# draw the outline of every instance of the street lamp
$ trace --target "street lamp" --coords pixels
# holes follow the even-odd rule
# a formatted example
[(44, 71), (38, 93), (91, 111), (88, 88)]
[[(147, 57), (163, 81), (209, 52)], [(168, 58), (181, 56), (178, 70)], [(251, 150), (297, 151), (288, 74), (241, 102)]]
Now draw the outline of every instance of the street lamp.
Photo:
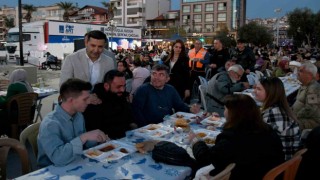
[[(276, 21), (277, 25), (276, 23), (276, 44), (278, 47), (279, 43), (279, 18), (277, 15)], [(273, 11), (276, 13), (280, 13), (282, 9), (280, 8), (278, 8)]]
[(107, 23), (111, 30), (111, 49), (113, 49), (113, 43), (112, 40), (113, 42), (114, 30), (118, 29), (117, 28), (117, 22), (112, 20), (111, 20)]

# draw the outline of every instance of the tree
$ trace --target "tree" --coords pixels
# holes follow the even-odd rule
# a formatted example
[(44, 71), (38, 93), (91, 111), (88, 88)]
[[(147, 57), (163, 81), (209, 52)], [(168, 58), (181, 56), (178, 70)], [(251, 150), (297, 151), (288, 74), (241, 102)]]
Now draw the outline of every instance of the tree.
[(30, 22), (32, 18), (32, 13), (36, 11), (37, 9), (36, 7), (32, 5), (25, 4), (21, 7), (26, 11), (27, 11), (27, 12), (24, 18), (25, 18), (27, 22)]
[(11, 18), (5, 17), (4, 22), (5, 20), (5, 25), (6, 29), (9, 29), (15, 26), (14, 23), (14, 18)]
[(180, 27), (172, 26), (174, 27), (170, 27), (169, 29), (165, 34), (165, 38), (169, 38), (176, 34), (177, 34), (182, 37), (186, 37), (186, 33), (185, 29), (184, 29)]
[(114, 3), (108, 2), (101, 2), (103, 6), (107, 8), (108, 13), (108, 17), (109, 21), (113, 19), (115, 12), (117, 9), (114, 5)]
[(236, 46), (236, 42), (233, 36), (234, 35), (230, 35), (228, 30), (226, 31), (219, 31), (215, 37), (214, 35), (214, 39), (219, 39), (224, 46), (225, 47), (229, 48), (233, 46), (233, 47)]
[(291, 12), (287, 14), (288, 18), (289, 27), (288, 30), (288, 35), (294, 38), (294, 43), (296, 46), (300, 46), (305, 43), (307, 43), (310, 47), (315, 45), (319, 40), (319, 36), (320, 22), (319, 24), (320, 16), (320, 11), (316, 14), (315, 14), (308, 8), (296, 8)]
[(251, 22), (243, 26), (238, 29), (238, 36), (243, 39), (244, 39), (248, 42), (258, 46), (264, 46), (272, 43), (272, 34), (268, 32), (267, 27), (260, 25), (255, 22)]
[(73, 4), (74, 3), (68, 2), (60, 2), (56, 4), (58, 6), (62, 9), (64, 10), (63, 19), (65, 21), (69, 21), (70, 11), (71, 11), (76, 8)]

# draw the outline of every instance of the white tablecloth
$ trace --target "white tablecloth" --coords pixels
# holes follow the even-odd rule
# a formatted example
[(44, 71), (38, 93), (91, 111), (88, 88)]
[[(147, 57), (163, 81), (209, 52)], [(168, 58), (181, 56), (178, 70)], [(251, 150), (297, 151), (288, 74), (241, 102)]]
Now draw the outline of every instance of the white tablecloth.
[[(53, 94), (58, 93), (58, 90), (51, 88), (45, 88), (41, 89), (39, 88), (33, 87), (34, 92), (37, 93), (38, 93), (38, 98), (43, 98), (49, 96)], [(7, 91), (0, 91), (0, 96), (5, 96), (7, 93)]]
[[(186, 179), (191, 173), (191, 168), (183, 166), (175, 166), (162, 163), (158, 163), (153, 160), (150, 153), (146, 154), (143, 154), (135, 152), (135, 153), (122, 157), (121, 159), (108, 162), (101, 162), (87, 157), (83, 155), (68, 165), (63, 167), (50, 166), (38, 170), (17, 178), (18, 180), (31, 179), (69, 179), (67, 180), (76, 179), (93, 179), (97, 180), (108, 179), (157, 179), (162, 180), (181, 179)], [(146, 137), (136, 136), (133, 132), (133, 136), (120, 139), (119, 141), (130, 144), (133, 144), (144, 141), (147, 139), (152, 139), (152, 137)], [(191, 129), (197, 130), (205, 128), (205, 126), (200, 124), (191, 124)], [(164, 136), (163, 140), (174, 141), (174, 136)], [(171, 132), (177, 136), (177, 133), (182, 135), (184, 133), (178, 132)], [(167, 123), (166, 125), (160, 124), (169, 128), (171, 123)], [(183, 142), (180, 146), (188, 147)], [(189, 147), (187, 151), (191, 151)], [(174, 121), (174, 118), (170, 119)]]
[[(286, 96), (288, 96), (292, 94), (298, 90), (299, 90), (300, 86), (301, 83), (295, 78), (288, 76), (284, 76), (286, 77), (280, 77), (279, 79), (283, 82), (285, 90)], [(247, 89), (241, 92), (236, 92), (233, 94), (246, 94), (250, 96), (255, 99), (254, 90), (255, 89)], [(257, 101), (258, 105), (262, 105), (260, 104), (262, 103), (258, 102)]]

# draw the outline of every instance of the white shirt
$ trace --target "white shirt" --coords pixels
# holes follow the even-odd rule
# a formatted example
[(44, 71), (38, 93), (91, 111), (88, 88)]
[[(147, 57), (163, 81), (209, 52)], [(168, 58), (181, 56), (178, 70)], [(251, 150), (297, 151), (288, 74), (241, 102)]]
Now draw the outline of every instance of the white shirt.
[(100, 66), (101, 66), (100, 64), (101, 56), (95, 61), (94, 62), (89, 58), (87, 54), (86, 55), (88, 60), (89, 70), (90, 78), (90, 82), (93, 86), (98, 83), (100, 74)]

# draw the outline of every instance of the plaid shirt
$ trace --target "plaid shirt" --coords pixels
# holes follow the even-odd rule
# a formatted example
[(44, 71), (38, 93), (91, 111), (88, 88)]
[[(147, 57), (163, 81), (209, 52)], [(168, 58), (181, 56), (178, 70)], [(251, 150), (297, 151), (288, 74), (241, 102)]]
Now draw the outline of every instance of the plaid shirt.
[(276, 130), (277, 134), (279, 135), (282, 142), (283, 148), (285, 155), (285, 159), (287, 160), (291, 158), (297, 150), (301, 148), (301, 142), (300, 140), (301, 132), (297, 123), (286, 114), (285, 113), (281, 113), (280, 109), (278, 106), (274, 106), (268, 108), (262, 112), (263, 120), (267, 123), (272, 126), (273, 129)]

